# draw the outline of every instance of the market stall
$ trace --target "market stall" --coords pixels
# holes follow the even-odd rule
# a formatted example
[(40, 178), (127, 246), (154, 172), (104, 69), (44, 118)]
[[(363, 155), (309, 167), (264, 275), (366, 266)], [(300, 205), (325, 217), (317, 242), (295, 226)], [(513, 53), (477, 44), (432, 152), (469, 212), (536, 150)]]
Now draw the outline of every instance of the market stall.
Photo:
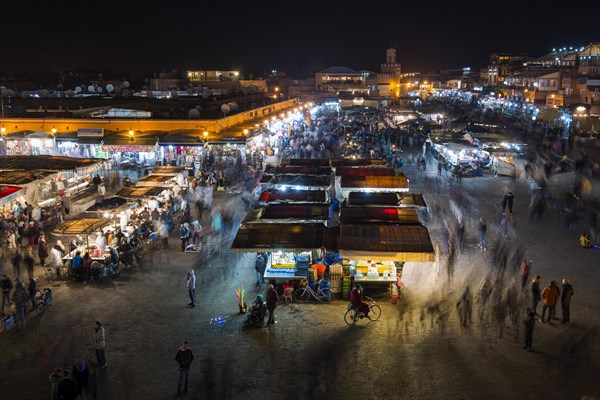
[(397, 290), (401, 272), (405, 262), (435, 262), (435, 254), (427, 228), (421, 225), (401, 224), (366, 224), (340, 224), (339, 249), (339, 257), (349, 260), (347, 264), (354, 281), (372, 288), (370, 290), (388, 292), (391, 296)]
[(434, 142), (432, 149), (434, 156), (449, 166), (454, 173), (460, 172), (463, 176), (483, 176), (483, 169), (489, 166), (490, 158), (490, 152), (481, 149), (477, 146), (468, 144), (451, 142)]
[(35, 157), (19, 156), (0, 156), (0, 184), (6, 184), (18, 186), (23, 188), (17, 200), (23, 205), (25, 201), (34, 207), (34, 219), (41, 222), (45, 227), (53, 226), (60, 222), (63, 213), (77, 213), (83, 211), (94, 204), (99, 191), (97, 185), (92, 183), (92, 173), (105, 172), (110, 169), (110, 162), (100, 159), (88, 159), (48, 156), (39, 155)]
[(127, 211), (127, 223), (131, 220), (133, 216), (149, 219), (151, 211), (156, 210), (160, 213), (164, 204), (167, 200), (169, 191), (169, 188), (165, 187), (135, 186), (137, 187), (127, 187), (120, 190), (116, 195), (126, 199), (132, 199), (136, 201), (135, 205)]
[(231, 246), (232, 251), (243, 252), (269, 252), (273, 254), (269, 259), (264, 278), (279, 283), (286, 283), (290, 281), (306, 280), (308, 275), (308, 269), (316, 255), (324, 248), (326, 229), (322, 223), (294, 223), (284, 224), (262, 223), (242, 224)]
[(505, 150), (493, 150), (490, 154), (490, 168), (496, 175), (508, 176), (512, 177), (517, 176), (520, 172), (524, 174), (526, 160), (519, 157), (522, 155), (515, 151)]
[(361, 192), (350, 192), (348, 196), (348, 206), (353, 207), (386, 206), (406, 208), (426, 208), (427, 206), (422, 194), (407, 192), (381, 192), (377, 193)]
[(64, 222), (52, 231), (52, 235), (66, 239), (62, 241), (68, 243), (74, 241), (79, 245), (63, 257), (64, 265), (68, 265), (78, 250), (82, 256), (86, 253), (89, 253), (93, 260), (103, 262), (109, 254), (108, 249), (109, 241), (105, 247), (102, 241), (97, 240), (97, 236), (105, 236), (109, 231), (113, 231), (114, 227), (110, 227), (111, 223), (111, 219), (97, 218), (79, 218)]
[(17, 186), (3, 185), (0, 188), (0, 204), (4, 210), (5, 205), (7, 205), (18, 198), (21, 194), (22, 188)]

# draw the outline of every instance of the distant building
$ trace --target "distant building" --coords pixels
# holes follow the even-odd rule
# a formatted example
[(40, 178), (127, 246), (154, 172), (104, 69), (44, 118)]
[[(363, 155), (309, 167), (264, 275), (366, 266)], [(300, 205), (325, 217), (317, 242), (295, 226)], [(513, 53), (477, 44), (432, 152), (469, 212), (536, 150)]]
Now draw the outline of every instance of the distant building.
[(576, 66), (578, 49), (572, 50), (572, 48), (569, 50), (565, 49), (555, 50), (541, 57), (532, 59), (524, 63), (525, 69), (549, 69), (572, 68)]
[(492, 86), (503, 83), (506, 77), (516, 72), (524, 70), (528, 61), (533, 57), (523, 54), (494, 53), (489, 57), (488, 74), (488, 84)]
[(188, 70), (187, 73), (187, 78), (190, 83), (194, 84), (213, 81), (236, 81), (240, 79), (240, 71), (234, 70)]
[(339, 92), (352, 93), (361, 92), (368, 93), (368, 89), (365, 83), (365, 75), (348, 67), (340, 66), (332, 66), (320, 71), (315, 74), (315, 90), (322, 92)]
[(579, 74), (591, 76), (600, 76), (600, 42), (594, 42), (596, 43), (591, 43), (577, 54), (577, 57), (579, 68), (578, 70)]
[(591, 104), (590, 113), (597, 115), (600, 114), (600, 42), (591, 43), (577, 54), (579, 76), (577, 82), (577, 88), (580, 94), (581, 103)]
[(471, 89), (473, 86), (473, 79), (470, 67), (462, 67), (464, 68), (459, 68), (440, 70), (440, 79), (442, 87), (450, 89)]
[(160, 73), (156, 76), (150, 80), (150, 85), (149, 89), (158, 91), (165, 90), (169, 90), (178, 89), (182, 88), (187, 85), (187, 80), (180, 75), (176, 70), (171, 72), (164, 72)]

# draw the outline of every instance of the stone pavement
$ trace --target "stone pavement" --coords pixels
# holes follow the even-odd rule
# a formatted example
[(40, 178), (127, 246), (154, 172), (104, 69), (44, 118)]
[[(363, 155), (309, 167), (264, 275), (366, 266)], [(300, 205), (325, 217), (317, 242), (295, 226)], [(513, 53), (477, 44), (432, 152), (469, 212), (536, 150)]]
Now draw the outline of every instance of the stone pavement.
[[(600, 397), (600, 343), (598, 339), (600, 250), (581, 250), (575, 234), (564, 235), (558, 216), (548, 214), (540, 224), (528, 225), (525, 215), (526, 185), (503, 178), (464, 179), (461, 188), (477, 199), (480, 212), (492, 222), (502, 194), (509, 186), (515, 194), (515, 215), (527, 256), (535, 260), (532, 273), (542, 275), (542, 283), (568, 276), (574, 284), (571, 325), (536, 325), (532, 354), (522, 350), (522, 330), (505, 321), (503, 336), (499, 339), (497, 324), (476, 320), (467, 328), (459, 327), (455, 303), (465, 284), (475, 285), (491, 267), (488, 253), (465, 251), (457, 264), (453, 283), (449, 285), (442, 265), (439, 271), (429, 266), (409, 266), (404, 271), (405, 297), (396, 306), (381, 298), (382, 316), (378, 322), (361, 321), (351, 328), (342, 321), (347, 302), (339, 299), (330, 304), (281, 304), (276, 311), (276, 326), (242, 330), (243, 317), (236, 312), (235, 289), (242, 283), (246, 289), (247, 304), (255, 298), (253, 255), (229, 253), (227, 243), (215, 243), (216, 253), (203, 263), (197, 254), (181, 253), (175, 232), (171, 239), (171, 249), (148, 252), (142, 266), (123, 272), (118, 279), (102, 284), (60, 283), (53, 285), (55, 304), (43, 315), (29, 315), (25, 329), (0, 334), (0, 373), (3, 391), (16, 399), (44, 399), (49, 397), (48, 374), (57, 366), (70, 367), (78, 356), (94, 359), (92, 328), (94, 320), (102, 321), (107, 331), (107, 368), (92, 372), (93, 399), (174, 399), (179, 368), (173, 359), (181, 341), (188, 339), (196, 357), (191, 369), (190, 399), (344, 399), (350, 397), (369, 399), (581, 399), (585, 394)], [(437, 316), (421, 318), (424, 303), (432, 295), (448, 299), (449, 320), (442, 324)], [(191, 267), (196, 269), (198, 306), (191, 310), (185, 286), (186, 270)], [(445, 184), (425, 192), (427, 202), (445, 204), (450, 185)], [(467, 224), (466, 250), (474, 248), (476, 228)], [(426, 188), (416, 174), (410, 181), (415, 191)], [(439, 242), (439, 222), (430, 224), (432, 239)], [(217, 316), (225, 320), (221, 326), (210, 321)]]

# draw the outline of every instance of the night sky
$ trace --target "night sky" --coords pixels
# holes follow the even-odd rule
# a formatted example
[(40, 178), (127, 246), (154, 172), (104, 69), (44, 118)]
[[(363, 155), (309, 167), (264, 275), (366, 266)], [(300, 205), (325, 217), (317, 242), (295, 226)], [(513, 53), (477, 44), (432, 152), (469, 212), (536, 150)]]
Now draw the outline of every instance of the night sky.
[(305, 1), (259, 0), (237, 1), (174, 0), (157, 2), (100, 0), (9, 1), (0, 6), (1, 51), (0, 72), (50, 72), (68, 69), (107, 70), (126, 73), (153, 72), (175, 69), (242, 69), (246, 75), (276, 69), (299, 75), (320, 67), (344, 65), (354, 68), (376, 70), (385, 59), (385, 49), (394, 44), (404, 72), (470, 66), (476, 69), (485, 65), (492, 52), (510, 52), (540, 55), (560, 46), (584, 46), (593, 41), (600, 41), (600, 1), (562, 2), (558, 7), (547, 1), (421, 1), (417, 0), (399, 1)]

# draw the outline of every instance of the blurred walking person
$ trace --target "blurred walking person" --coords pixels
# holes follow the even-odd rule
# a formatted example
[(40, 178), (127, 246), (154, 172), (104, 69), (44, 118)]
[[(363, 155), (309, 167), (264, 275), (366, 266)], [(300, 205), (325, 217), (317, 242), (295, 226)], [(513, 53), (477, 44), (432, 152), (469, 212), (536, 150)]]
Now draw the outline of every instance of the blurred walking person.
[(502, 200), (502, 212), (503, 210), (503, 213), (508, 205), (509, 212), (512, 213), (513, 203), (514, 197), (512, 191), (508, 191), (504, 196)]
[(105, 368), (107, 365), (106, 361), (104, 347), (105, 349), (105, 330), (100, 322), (96, 321), (94, 325), (94, 338), (95, 352), (97, 360), (97, 364), (99, 368)]
[(76, 360), (73, 366), (72, 370), (72, 374), (75, 381), (77, 387), (77, 391), (79, 395), (82, 399), (88, 394), (89, 390), (89, 368), (87, 362), (83, 358), (79, 358), (81, 359)]
[(461, 322), (461, 326), (464, 327), (471, 323), (472, 309), (472, 301), (473, 297), (469, 286), (467, 286), (464, 291), (457, 305), (457, 310), (459, 314)]
[(523, 259), (521, 263), (520, 276), (522, 280), (521, 283), (521, 289), (524, 293), (525, 292), (525, 288), (531, 271), (532, 265), (530, 261), (524, 258)]
[(479, 223), (478, 225), (479, 241), (479, 245), (480, 249), (485, 250), (487, 250), (487, 246), (485, 236), (486, 236), (487, 228), (487, 224), (484, 218), (480, 217)]
[(47, 257), (48, 259), (49, 253), (48, 246), (44, 234), (41, 234), (38, 243), (38, 255), (40, 259), (41, 266), (44, 268), (45, 266), (45, 261)]
[(538, 303), (542, 300), (541, 293), (540, 284), (541, 276), (537, 275), (536, 275), (532, 282), (531, 287), (531, 293), (532, 305), (531, 309), (536, 315), (537, 313), (537, 307)]
[(523, 321), (525, 328), (525, 342), (523, 348), (530, 352), (532, 351), (532, 337), (535, 324), (535, 312), (529, 308), (527, 308), (525, 313), (525, 317)]

